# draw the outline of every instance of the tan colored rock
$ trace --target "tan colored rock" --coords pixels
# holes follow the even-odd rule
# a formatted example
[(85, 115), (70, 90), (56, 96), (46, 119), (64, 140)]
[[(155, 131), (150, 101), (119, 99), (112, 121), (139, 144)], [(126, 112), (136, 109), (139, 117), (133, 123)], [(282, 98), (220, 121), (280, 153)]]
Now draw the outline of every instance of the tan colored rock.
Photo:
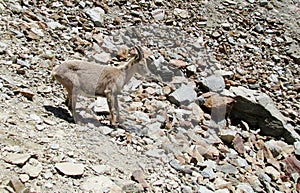
[(61, 172), (62, 173), (68, 176), (81, 176), (83, 174), (84, 170), (84, 165), (82, 164), (68, 163), (70, 162), (62, 162), (64, 163), (59, 163), (55, 164), (55, 168)]
[(265, 173), (270, 175), (271, 178), (276, 181), (277, 180), (280, 178), (280, 172), (273, 167), (272, 166), (268, 166), (264, 168)]
[(25, 164), (25, 162), (27, 162), (31, 156), (30, 154), (20, 154), (14, 153), (10, 153), (3, 159), (7, 162), (12, 164), (21, 165)]
[(22, 192), (25, 188), (24, 184), (18, 179), (16, 178), (14, 178), (10, 180), (8, 184), (9, 187), (13, 188), (13, 190), (17, 193), (18, 193)]
[(136, 170), (132, 173), (132, 177), (144, 187), (142, 188), (148, 188), (150, 187), (146, 180), (145, 179), (144, 174), (142, 170)]
[(244, 144), (244, 142), (241, 136), (240, 135), (236, 135), (232, 142), (235, 149), (238, 153), (243, 154), (245, 153), (245, 148), (243, 142)]
[(112, 193), (122, 193), (122, 189), (112, 181), (109, 177), (100, 175), (102, 176), (91, 177), (84, 181), (81, 187), (84, 191), (85, 192), (106, 192), (108, 191)]
[(173, 59), (169, 61), (169, 64), (177, 68), (183, 68), (187, 66), (187, 63), (181, 60)]

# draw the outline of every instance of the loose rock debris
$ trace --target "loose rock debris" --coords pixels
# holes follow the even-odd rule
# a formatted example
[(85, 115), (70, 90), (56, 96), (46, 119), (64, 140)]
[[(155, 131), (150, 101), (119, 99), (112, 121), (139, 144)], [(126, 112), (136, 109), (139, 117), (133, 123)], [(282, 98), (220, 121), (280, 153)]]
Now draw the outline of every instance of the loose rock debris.
[[(299, 55), (299, 3), (295, 1), (201, 1), (193, 2), (157, 0), (149, 1), (38, 1), (17, 1), (6, 0), (0, 2), (0, 73), (0, 158), (0, 192), (216, 192), (299, 192), (299, 156), (300, 152), (299, 137), (300, 130), (299, 107)], [(84, 125), (74, 124), (64, 103), (64, 95), (61, 86), (51, 80), (50, 73), (53, 67), (68, 59), (81, 59), (114, 65), (126, 59), (126, 49), (136, 45), (143, 46), (148, 66), (154, 77), (133, 77), (120, 96), (121, 114), (127, 128), (110, 128), (106, 123), (108, 119), (105, 104), (99, 100), (82, 99), (80, 113), (88, 122)]]

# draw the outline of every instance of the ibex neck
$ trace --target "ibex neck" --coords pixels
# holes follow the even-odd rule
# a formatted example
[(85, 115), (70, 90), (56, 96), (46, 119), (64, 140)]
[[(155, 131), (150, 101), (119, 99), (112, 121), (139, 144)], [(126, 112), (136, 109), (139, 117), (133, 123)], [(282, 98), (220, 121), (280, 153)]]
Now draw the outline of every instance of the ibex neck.
[(132, 57), (128, 62), (127, 64), (122, 67), (122, 71), (124, 71), (126, 76), (126, 82), (128, 82), (134, 75), (135, 74), (134, 65), (138, 65), (137, 64), (135, 60), (135, 57)]

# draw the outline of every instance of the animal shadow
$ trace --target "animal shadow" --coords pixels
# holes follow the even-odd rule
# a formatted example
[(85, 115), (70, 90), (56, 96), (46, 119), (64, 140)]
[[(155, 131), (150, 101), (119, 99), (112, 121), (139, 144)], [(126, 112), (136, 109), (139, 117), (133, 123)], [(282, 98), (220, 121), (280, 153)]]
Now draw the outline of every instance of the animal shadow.
[(48, 105), (44, 105), (44, 108), (48, 111), (52, 113), (55, 117), (59, 118), (71, 123), (74, 123), (74, 120), (70, 114), (68, 110), (61, 107), (56, 107)]
[(91, 124), (97, 127), (101, 126), (102, 124), (97, 119), (93, 118), (89, 118), (83, 117), (78, 113), (77, 114), (77, 119), (76, 123), (74, 119), (71, 115), (68, 110), (61, 107), (57, 107), (46, 105), (43, 107), (48, 111), (50, 112), (56, 117), (66, 121), (70, 123), (75, 123), (81, 125)]

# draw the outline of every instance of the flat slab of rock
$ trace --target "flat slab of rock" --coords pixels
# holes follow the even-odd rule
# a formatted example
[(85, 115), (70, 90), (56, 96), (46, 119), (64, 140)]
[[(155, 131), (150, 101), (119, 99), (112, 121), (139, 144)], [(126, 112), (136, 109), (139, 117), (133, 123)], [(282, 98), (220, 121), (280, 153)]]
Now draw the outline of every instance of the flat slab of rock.
[(108, 192), (117, 193), (121, 193), (122, 191), (121, 187), (120, 187), (113, 182), (109, 177), (104, 176), (100, 175), (102, 176), (93, 177), (89, 178), (83, 183), (81, 187), (84, 191), (85, 192)]
[(209, 76), (200, 80), (200, 83), (203, 88), (207, 90), (215, 92), (222, 91), (225, 87), (225, 83), (224, 78), (220, 75), (213, 75)]
[(98, 97), (94, 104), (94, 111), (98, 113), (107, 114), (110, 112), (109, 109), (108, 104), (106, 98), (100, 97)]
[(277, 137), (283, 137), (287, 143), (293, 143), (300, 140), (300, 136), (294, 130), (291, 126), (287, 124), (288, 118), (284, 117), (280, 112), (275, 106), (274, 103), (270, 97), (264, 93), (259, 92), (254, 90), (251, 90), (241, 86), (236, 87), (231, 87), (230, 90), (235, 96), (235, 102), (233, 105), (231, 113), (231, 118), (234, 120), (243, 120), (248, 123), (251, 127), (260, 128), (263, 134), (272, 136)]
[(59, 163), (55, 164), (55, 168), (62, 173), (68, 176), (81, 176), (83, 174), (84, 170), (84, 165), (82, 164), (78, 164), (66, 162), (62, 163)]
[(9, 154), (3, 159), (7, 162), (13, 164), (20, 165), (24, 165), (28, 160), (31, 156), (30, 154), (23, 154), (11, 153)]
[(38, 176), (42, 170), (42, 165), (39, 163), (35, 163), (34, 165), (29, 163), (26, 163), (23, 167), (23, 169), (22, 167), (23, 171), (31, 177), (34, 177), (32, 178), (38, 177)]
[(182, 85), (182, 86), (169, 95), (169, 100), (173, 103), (177, 105), (187, 105), (196, 100), (197, 98), (197, 94), (192, 86), (188, 85)]

